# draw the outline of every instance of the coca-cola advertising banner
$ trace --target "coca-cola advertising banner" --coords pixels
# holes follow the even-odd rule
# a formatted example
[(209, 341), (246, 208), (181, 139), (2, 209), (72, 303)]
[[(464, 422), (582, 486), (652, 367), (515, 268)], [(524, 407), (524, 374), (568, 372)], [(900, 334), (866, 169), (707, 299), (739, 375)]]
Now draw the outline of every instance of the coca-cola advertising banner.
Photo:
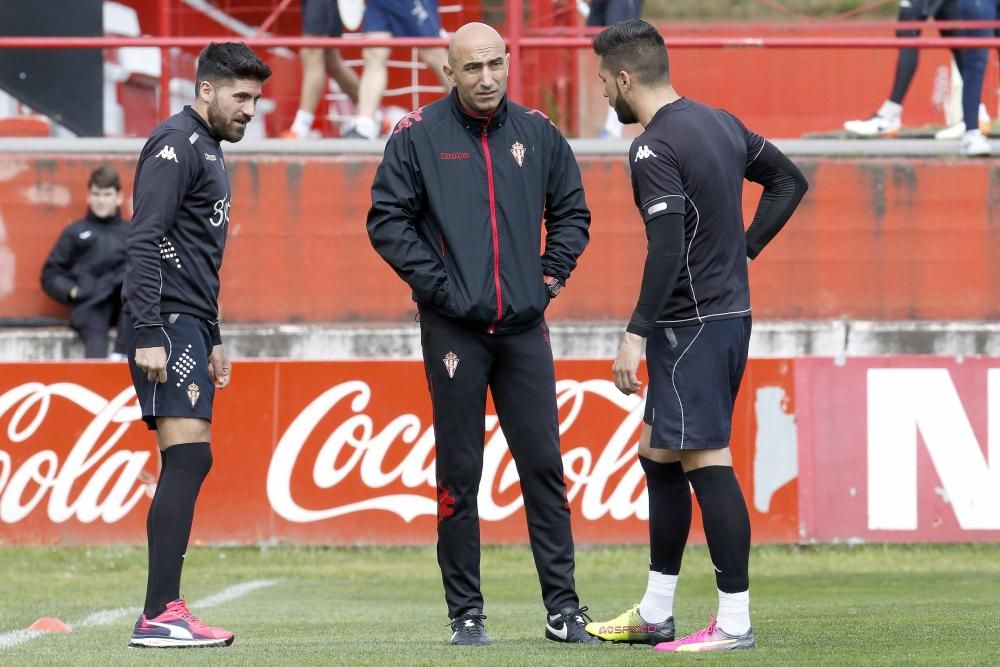
[[(321, 544), (433, 544), (435, 537), (434, 431), (422, 364), (414, 361), (236, 361), (232, 386), (217, 393), (213, 434), (214, 465), (199, 500), (192, 539), (210, 542)], [(125, 364), (108, 362), (0, 364), (0, 544), (77, 544), (144, 541), (145, 517), (159, 471), (153, 436), (141, 420)], [(558, 404), (564, 466), (576, 540), (581, 543), (646, 543), (648, 506), (643, 475), (635, 454), (642, 416), (642, 397), (621, 395), (611, 383), (609, 360), (562, 360), (556, 362)], [(799, 537), (794, 361), (751, 359), (734, 416), (733, 445), (736, 469), (748, 501), (755, 542), (796, 542)], [(485, 462), (478, 505), (485, 543), (526, 542), (525, 518), (516, 469), (491, 406), (486, 415)], [(704, 540), (696, 513), (691, 538)]]
[(855, 542), (1000, 541), (1000, 359), (908, 356), (850, 359), (840, 364), (824, 358), (795, 360), (797, 412), (801, 459), (799, 512), (805, 540)]

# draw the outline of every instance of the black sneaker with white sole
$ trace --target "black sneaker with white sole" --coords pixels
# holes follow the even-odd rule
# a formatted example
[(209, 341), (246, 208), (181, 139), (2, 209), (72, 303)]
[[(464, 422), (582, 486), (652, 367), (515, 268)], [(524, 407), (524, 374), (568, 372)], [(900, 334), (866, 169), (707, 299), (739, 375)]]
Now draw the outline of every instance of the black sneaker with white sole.
[(569, 607), (561, 609), (557, 615), (547, 615), (546, 622), (545, 637), (549, 640), (566, 643), (599, 644), (600, 640), (586, 632), (585, 627), (591, 620), (586, 614), (588, 607)]
[(474, 609), (454, 619), (450, 624), (453, 633), (450, 644), (458, 646), (489, 646), (490, 642), (485, 630), (484, 623), (486, 616), (480, 613), (480, 609)]

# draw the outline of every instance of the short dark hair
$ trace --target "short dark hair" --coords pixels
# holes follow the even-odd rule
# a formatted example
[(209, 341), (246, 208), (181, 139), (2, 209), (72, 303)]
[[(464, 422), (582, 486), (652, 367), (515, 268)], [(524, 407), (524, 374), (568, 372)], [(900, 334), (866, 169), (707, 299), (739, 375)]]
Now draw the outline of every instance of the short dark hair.
[(109, 165), (105, 164), (92, 171), (88, 180), (88, 190), (94, 187), (101, 189), (113, 188), (118, 191), (121, 191), (120, 177), (116, 170)]
[(666, 45), (658, 30), (647, 22), (640, 20), (629, 20), (616, 23), (606, 28), (596, 36), (593, 42), (593, 50), (604, 62), (605, 67), (615, 73), (625, 71), (636, 77), (640, 82), (647, 85), (670, 84), (669, 61)]
[(196, 76), (196, 94), (201, 81), (207, 80), (215, 85), (224, 82), (230, 82), (236, 79), (249, 79), (264, 82), (272, 75), (271, 70), (251, 49), (241, 42), (213, 43), (208, 45), (199, 55)]

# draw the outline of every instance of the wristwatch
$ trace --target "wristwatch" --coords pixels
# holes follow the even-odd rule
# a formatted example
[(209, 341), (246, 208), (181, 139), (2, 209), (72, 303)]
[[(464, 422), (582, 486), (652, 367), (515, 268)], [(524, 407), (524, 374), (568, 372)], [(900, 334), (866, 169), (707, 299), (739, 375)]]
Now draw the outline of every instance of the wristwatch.
[(557, 278), (550, 276), (544, 276), (543, 281), (548, 290), (550, 298), (554, 298), (558, 295), (562, 288), (562, 285)]

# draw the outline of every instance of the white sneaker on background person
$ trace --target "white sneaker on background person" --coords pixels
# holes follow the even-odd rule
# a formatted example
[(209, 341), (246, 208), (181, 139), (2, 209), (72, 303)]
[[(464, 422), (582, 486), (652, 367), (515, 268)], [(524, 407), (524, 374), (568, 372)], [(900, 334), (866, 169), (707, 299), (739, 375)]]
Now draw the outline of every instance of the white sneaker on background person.
[(864, 137), (895, 136), (901, 128), (901, 117), (902, 109), (901, 105), (886, 100), (876, 113), (867, 119), (851, 120), (844, 123), (844, 129), (853, 134)]
[[(965, 133), (965, 126), (964, 121), (960, 121), (952, 125), (938, 131), (933, 137), (938, 140), (957, 140), (962, 138)], [(978, 119), (979, 123), (979, 129), (984, 135), (988, 135), (992, 129), (991, 120), (984, 104), (979, 105)]]
[(960, 155), (968, 157), (983, 157), (988, 156), (992, 153), (990, 142), (979, 129), (966, 131), (962, 138), (960, 146)]

